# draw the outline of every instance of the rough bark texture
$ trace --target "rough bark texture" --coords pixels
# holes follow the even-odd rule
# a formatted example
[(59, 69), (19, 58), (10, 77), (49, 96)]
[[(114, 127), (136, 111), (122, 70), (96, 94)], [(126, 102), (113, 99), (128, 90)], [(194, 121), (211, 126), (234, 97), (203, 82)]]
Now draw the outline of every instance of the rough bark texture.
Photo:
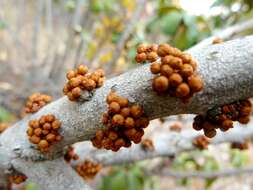
[[(66, 164), (66, 162), (62, 159), (58, 159), (51, 161), (38, 162), (34, 163), (30, 161), (25, 161), (20, 159), (18, 160), (13, 160), (12, 163), (15, 168), (22, 171), (23, 172), (27, 175), (28, 179), (28, 181), (32, 182), (36, 182), (36, 183), (40, 188), (40, 190), (90, 190), (90, 188), (85, 184), (83, 179), (74, 171), (70, 165)], [(42, 179), (40, 180), (37, 179)]]
[[(199, 64), (198, 71), (202, 77), (205, 85), (204, 90), (193, 97), (190, 103), (184, 104), (178, 99), (167, 96), (159, 97), (153, 91), (151, 87), (152, 75), (149, 69), (149, 64), (144, 65), (112, 79), (107, 81), (104, 86), (94, 92), (90, 97), (86, 94), (87, 101), (75, 103), (69, 101), (64, 97), (46, 106), (37, 113), (27, 117), (10, 128), (5, 131), (0, 137), (0, 170), (5, 172), (13, 166), (11, 160), (23, 159), (26, 161), (39, 161), (61, 157), (64, 146), (72, 144), (76, 142), (90, 139), (94, 134), (97, 129), (101, 127), (101, 115), (106, 111), (107, 107), (105, 100), (107, 95), (112, 87), (119, 94), (128, 98), (131, 102), (135, 102), (141, 105), (150, 119), (185, 113), (204, 113), (209, 109), (215, 106), (235, 101), (235, 100), (248, 98), (253, 96), (253, 36), (248, 36), (241, 39), (231, 41), (221, 44), (209, 46), (199, 51), (189, 51)], [(51, 151), (48, 155), (44, 155), (38, 152), (34, 146), (29, 143), (26, 133), (27, 124), (28, 120), (36, 118), (49, 113), (53, 114), (62, 121), (62, 125), (61, 132), (64, 138), (61, 142), (52, 147)], [(18, 170), (28, 175), (27, 166), (21, 164)], [(35, 182), (39, 181), (39, 178), (33, 177)]]

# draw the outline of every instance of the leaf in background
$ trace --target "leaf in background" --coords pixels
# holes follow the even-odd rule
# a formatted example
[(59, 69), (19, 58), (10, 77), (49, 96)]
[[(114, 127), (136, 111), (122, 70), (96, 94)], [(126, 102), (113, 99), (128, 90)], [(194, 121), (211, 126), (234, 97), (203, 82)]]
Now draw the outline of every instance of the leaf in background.
[(0, 20), (0, 30), (2, 30), (6, 28), (6, 23), (4, 21)]
[(5, 109), (1, 107), (0, 108), (0, 122), (8, 122), (13, 120), (14, 118), (12, 114)]
[(26, 185), (26, 189), (29, 190), (40, 190), (36, 184), (34, 183), (29, 183)]
[(65, 8), (66, 10), (71, 12), (72, 11), (75, 9), (76, 5), (75, 1), (73, 0), (68, 0), (65, 4)]
[(127, 177), (128, 186), (128, 190), (140, 190), (144, 189), (142, 187), (141, 181), (139, 179), (137, 175), (134, 175), (136, 174), (132, 172), (128, 172)]
[(98, 13), (102, 11), (103, 11), (104, 7), (103, 3), (102, 2), (104, 1), (94, 0), (92, 1), (91, 2), (91, 9), (94, 13)]
[(215, 182), (217, 178), (212, 178), (210, 179), (206, 179), (205, 182), (205, 189), (207, 189), (211, 187), (214, 182)]
[(178, 29), (180, 23), (182, 19), (182, 14), (178, 12), (172, 11), (174, 12), (172, 12), (168, 14), (166, 14), (166, 16), (161, 17), (160, 24), (161, 22), (161, 28), (164, 34), (169, 35), (174, 35)]
[(113, 32), (111, 35), (111, 42), (115, 44), (117, 43), (120, 38), (122, 33), (120, 32)]
[(247, 154), (246, 153), (246, 152), (238, 150), (231, 150), (231, 163), (233, 167), (241, 167), (247, 165), (249, 162), (249, 158)]
[(120, 172), (116, 174), (111, 181), (111, 189), (109, 190), (128, 190), (128, 187), (126, 179), (127, 179), (127, 176), (125, 172)]

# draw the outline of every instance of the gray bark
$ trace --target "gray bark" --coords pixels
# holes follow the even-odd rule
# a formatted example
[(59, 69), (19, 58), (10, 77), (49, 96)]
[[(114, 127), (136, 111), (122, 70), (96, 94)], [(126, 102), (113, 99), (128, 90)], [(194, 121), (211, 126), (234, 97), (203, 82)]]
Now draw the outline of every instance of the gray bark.
[[(145, 112), (151, 120), (157, 118), (173, 115), (187, 113), (200, 114), (215, 106), (232, 102), (236, 100), (248, 98), (253, 96), (253, 36), (249, 36), (241, 39), (230, 41), (222, 44), (212, 45), (198, 51), (189, 51), (198, 63), (198, 73), (202, 76), (205, 86), (202, 92), (196, 94), (188, 104), (184, 104), (178, 99), (167, 96), (158, 96), (153, 91), (151, 87), (152, 75), (149, 69), (150, 64), (146, 64), (119, 76), (107, 81), (104, 86), (96, 90), (88, 100), (83, 102), (71, 102), (65, 97), (62, 98), (42, 108), (38, 113), (28, 116), (4, 132), (0, 137), (0, 171), (7, 171), (13, 165), (11, 161), (19, 159), (25, 161), (36, 161), (34, 165), (38, 162), (45, 160), (58, 158), (62, 156), (64, 147), (79, 141), (89, 140), (101, 126), (101, 116), (106, 111), (107, 107), (105, 100), (111, 88), (115, 89), (117, 93), (128, 98), (131, 102), (135, 102), (143, 106)], [(49, 113), (53, 114), (62, 121), (61, 134), (65, 137), (62, 141), (54, 145), (49, 153), (45, 155), (36, 150), (34, 146), (29, 143), (26, 133), (28, 120), (36, 118)], [(26, 164), (18, 166), (19, 171), (29, 175)], [(38, 182), (42, 179), (34, 177), (34, 182)], [(170, 149), (170, 147), (165, 148)]]

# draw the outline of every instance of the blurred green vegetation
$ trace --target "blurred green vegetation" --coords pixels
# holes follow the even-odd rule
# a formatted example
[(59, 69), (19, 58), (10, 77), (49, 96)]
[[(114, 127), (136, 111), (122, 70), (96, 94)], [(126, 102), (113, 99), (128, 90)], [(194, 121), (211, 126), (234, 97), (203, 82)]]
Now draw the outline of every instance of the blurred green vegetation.
[(152, 177), (144, 175), (144, 170), (147, 164), (147, 161), (143, 161), (133, 164), (131, 164), (123, 166), (114, 166), (112, 169), (112, 173), (111, 171), (109, 175), (103, 177), (99, 190), (141, 190), (146, 189), (159, 190), (159, 184), (155, 177)]

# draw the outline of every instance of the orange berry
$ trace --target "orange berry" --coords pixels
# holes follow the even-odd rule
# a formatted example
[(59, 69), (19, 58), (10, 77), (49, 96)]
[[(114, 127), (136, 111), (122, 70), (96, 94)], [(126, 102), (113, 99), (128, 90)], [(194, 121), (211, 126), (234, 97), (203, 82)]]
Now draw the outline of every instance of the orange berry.
[(80, 87), (76, 87), (74, 88), (73, 88), (71, 92), (73, 97), (76, 98), (80, 97), (81, 95), (81, 91)]
[(168, 65), (162, 65), (161, 68), (161, 75), (168, 77), (170, 77), (173, 73), (173, 69)]
[(44, 149), (44, 148), (48, 148), (49, 147), (49, 143), (45, 140), (40, 140), (39, 145), (38, 143), (39, 148)]
[(203, 83), (200, 77), (198, 76), (192, 76), (188, 81), (188, 83), (190, 87), (191, 91), (196, 92), (198, 92), (202, 90), (203, 88)]
[(117, 133), (113, 131), (110, 131), (108, 135), (108, 138), (112, 140), (116, 140), (118, 137)]
[(70, 80), (71, 79), (75, 77), (76, 75), (76, 73), (72, 70), (71, 70), (67, 72), (66, 77), (66, 78)]
[(245, 124), (249, 123), (250, 119), (250, 117), (248, 116), (243, 116), (245, 117), (241, 117), (240, 116), (239, 121), (241, 124)]
[(172, 50), (171, 46), (167, 44), (161, 44), (158, 46), (157, 53), (160, 57), (163, 57), (170, 54)]
[(158, 56), (156, 52), (151, 52), (147, 53), (147, 60), (151, 62), (153, 62), (157, 60)]
[(56, 137), (55, 134), (50, 133), (46, 136), (46, 140), (49, 142), (54, 142)]
[(40, 137), (39, 137), (35, 135), (32, 136), (28, 139), (34, 144), (38, 144), (40, 141)]
[(115, 126), (119, 126), (124, 124), (124, 117), (122, 115), (118, 114), (117, 114), (113, 116), (112, 119), (112, 124)]
[(85, 84), (85, 88), (89, 91), (90, 91), (96, 88), (96, 82), (94, 80), (90, 79), (89, 78)]
[[(33, 128), (29, 127), (28, 127), (27, 131), (27, 135), (30, 136), (34, 135), (33, 134)], [(1, 130), (0, 129), (0, 131), (1, 131)]]
[(169, 66), (170, 66), (174, 69), (180, 70), (181, 68), (182, 70), (183, 64), (183, 63), (181, 59), (176, 57), (175, 57), (169, 62)]
[(98, 130), (97, 132), (96, 130), (96, 139), (100, 140), (101, 142), (104, 137), (104, 132), (102, 130)]
[(140, 117), (142, 118), (137, 119), (135, 122), (136, 127), (139, 128), (146, 128), (149, 124), (149, 119), (145, 117)]
[(182, 70), (180, 72), (181, 76), (185, 78), (186, 78), (192, 75), (194, 71), (193, 70), (192, 66), (189, 64), (185, 64), (182, 66)]
[(37, 128), (34, 130), (34, 134), (39, 137), (42, 133), (42, 129), (41, 128)]
[(137, 52), (138, 54), (143, 53), (145, 53), (147, 49), (147, 46), (144, 44), (139, 44), (137, 48)]
[(81, 75), (85, 75), (88, 71), (88, 67), (84, 65), (79, 65), (77, 69), (77, 73)]
[(129, 106), (128, 105), (128, 99), (123, 97), (119, 97), (117, 101), (121, 108)]
[(135, 58), (136, 62), (139, 63), (145, 62), (147, 59), (147, 57), (146, 53), (139, 53), (141, 54), (137, 54)]
[(61, 125), (61, 122), (59, 120), (55, 120), (52, 124), (52, 128), (55, 130), (59, 129)]
[(113, 114), (118, 113), (120, 112), (120, 106), (117, 102), (113, 102), (109, 104), (109, 112), (111, 113), (115, 113)]
[(127, 117), (125, 120), (125, 127), (129, 128), (133, 128), (135, 126), (135, 122), (133, 118), (131, 117)]
[(168, 89), (169, 85), (169, 83), (168, 79), (164, 76), (157, 76), (159, 77), (155, 77), (153, 80), (153, 89), (158, 92), (164, 92)]
[(122, 147), (126, 144), (125, 143), (124, 139), (120, 138), (119, 140), (118, 138), (115, 142), (115, 146), (118, 147)]
[(188, 63), (191, 62), (192, 58), (190, 57), (192, 56), (186, 53), (182, 53), (180, 56), (180, 57), (184, 63)]
[(204, 132), (205, 136), (209, 138), (213, 138), (216, 134), (217, 133), (215, 129), (210, 130), (206, 130), (205, 128)]
[(46, 130), (50, 130), (51, 128), (51, 124), (50, 123), (46, 123), (43, 125), (43, 129)]
[(158, 74), (160, 71), (160, 63), (159, 62), (155, 62), (151, 64), (150, 69), (153, 74)]
[(121, 110), (120, 114), (124, 117), (126, 118), (127, 117), (130, 115), (130, 109), (127, 107), (126, 107), (122, 109)]
[(243, 107), (240, 109), (240, 116), (246, 116), (250, 115), (251, 111), (251, 107), (245, 107), (247, 106)]
[(137, 105), (132, 105), (130, 109), (130, 111), (131, 115), (135, 118), (137, 118), (141, 117), (143, 113), (143, 108), (142, 110), (141, 106)]
[(181, 76), (182, 75), (176, 74), (178, 73), (174, 73), (170, 76), (169, 80), (169, 84), (173, 87), (176, 87), (183, 82), (183, 80)]
[(75, 78), (71, 78), (69, 82), (69, 85), (73, 88), (74, 88), (80, 85), (82, 81), (80, 79), (76, 77)]
[(189, 86), (185, 83), (181, 83), (176, 89), (176, 97), (185, 97), (189, 95), (190, 94), (190, 90)]

